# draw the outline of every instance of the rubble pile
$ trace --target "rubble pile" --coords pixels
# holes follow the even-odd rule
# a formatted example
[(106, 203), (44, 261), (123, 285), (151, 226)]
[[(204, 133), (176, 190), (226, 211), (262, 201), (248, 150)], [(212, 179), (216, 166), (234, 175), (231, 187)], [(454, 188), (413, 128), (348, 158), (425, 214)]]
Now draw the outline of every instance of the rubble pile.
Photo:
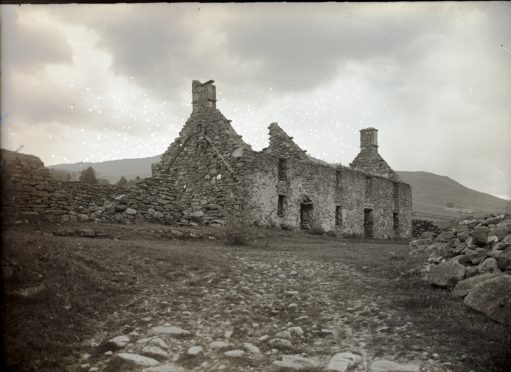
[(511, 215), (489, 215), (481, 218), (461, 221), (437, 233), (429, 231), (422, 234), (420, 238), (410, 242), (411, 249), (410, 254), (423, 253), (428, 254), (428, 262), (422, 271), (425, 279), (432, 285), (451, 289), (454, 296), (463, 298), (466, 305), (485, 314), (492, 319), (500, 323), (511, 324)]
[(412, 221), (412, 234), (413, 238), (417, 238), (421, 236), (424, 232), (433, 232), (437, 234), (440, 233), (440, 228), (435, 224), (431, 221), (427, 220), (421, 220), (415, 219), (413, 220)]

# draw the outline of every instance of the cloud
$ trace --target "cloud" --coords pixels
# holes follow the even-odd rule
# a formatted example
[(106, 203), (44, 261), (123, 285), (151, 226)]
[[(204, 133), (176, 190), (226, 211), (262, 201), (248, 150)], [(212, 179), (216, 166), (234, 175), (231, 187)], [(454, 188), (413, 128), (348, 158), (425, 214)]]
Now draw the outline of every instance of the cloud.
[[(164, 150), (176, 135), (190, 111), (190, 87), (192, 79), (217, 81), (218, 106), (244, 138), (256, 148), (265, 147), (267, 140), (266, 126), (276, 120), (312, 155), (333, 162), (349, 163), (358, 151), (358, 130), (369, 125), (379, 128), (381, 152), (395, 169), (426, 170), (448, 175), (473, 187), (499, 194), (511, 194), (511, 175), (505, 160), (509, 157), (511, 85), (511, 24), (509, 3), (432, 3), (210, 4), (166, 4), (52, 5), (37, 7), (3, 7), (3, 24), (3, 71), (10, 71), (3, 81), (4, 105), (11, 117), (3, 129), (31, 139), (56, 132), (73, 142), (59, 153), (71, 151), (81, 161), (93, 141), (96, 159), (153, 155)], [(48, 156), (49, 151), (38, 145), (41, 155)], [(50, 146), (58, 145), (54, 135)]]

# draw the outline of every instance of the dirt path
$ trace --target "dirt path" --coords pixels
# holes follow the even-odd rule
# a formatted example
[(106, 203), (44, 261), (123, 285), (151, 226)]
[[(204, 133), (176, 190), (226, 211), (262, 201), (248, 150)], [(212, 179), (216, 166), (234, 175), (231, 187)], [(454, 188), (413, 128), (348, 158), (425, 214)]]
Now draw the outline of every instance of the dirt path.
[[(457, 371), (504, 371), (510, 339), (506, 335), (509, 330), (468, 309), (446, 291), (433, 289), (412, 277), (404, 279), (398, 275), (409, 268), (407, 244), (353, 241), (284, 232), (272, 232), (269, 239), (261, 238), (248, 248), (226, 247), (213, 231), (189, 232), (195, 239), (171, 239), (171, 228), (114, 226), (83, 224), (69, 229), (93, 228), (102, 239), (52, 236), (55, 226), (33, 228), (7, 238), (7, 256), (19, 251), (20, 243), (44, 258), (45, 266), (58, 262), (71, 269), (55, 283), (59, 298), (67, 294), (77, 297), (57, 306), (68, 321), (45, 317), (33, 306), (23, 310), (28, 319), (12, 318), (28, 329), (11, 332), (21, 353), (36, 337), (54, 337), (51, 332), (70, 335), (62, 340), (76, 339), (65, 360), (54, 349), (53, 370), (82, 371), (327, 371)], [(77, 273), (104, 291), (99, 304), (75, 293), (89, 287), (70, 288), (63, 278), (73, 281)], [(87, 301), (88, 320), (77, 329), (81, 300)], [(33, 326), (48, 321), (49, 335), (36, 333)], [(118, 293), (107, 292), (109, 287), (118, 289)], [(11, 307), (14, 318), (18, 312), (17, 308)], [(47, 252), (57, 252), (55, 259)], [(43, 273), (40, 262), (35, 267)], [(86, 297), (97, 293), (95, 288)], [(338, 363), (331, 363), (336, 354)], [(48, 342), (41, 338), (40, 346)]]
[[(471, 349), (459, 344), (465, 330), (459, 329), (460, 334), (450, 334), (439, 327), (433, 308), (409, 309), (411, 291), (399, 287), (382, 269), (389, 268), (386, 262), (407, 249), (404, 245), (375, 244), (344, 242), (301, 236), (275, 238), (267, 249), (262, 241), (259, 247), (233, 248), (211, 243), (189, 244), (188, 252), (202, 252), (207, 249), (208, 255), (218, 258), (222, 263), (190, 265), (164, 275), (150, 277), (141, 296), (111, 316), (110, 322), (123, 328), (97, 333), (93, 345), (115, 336), (127, 335), (129, 343), (122, 347), (104, 343), (96, 348), (89, 360), (79, 362), (81, 370), (123, 369), (134, 364), (114, 356), (120, 352), (147, 356), (162, 363), (149, 371), (178, 371), (182, 370), (207, 371), (325, 370), (334, 355), (345, 351), (361, 357), (349, 370), (369, 371), (400, 370), (413, 371), (469, 371), (465, 362)], [(299, 355), (307, 359), (288, 359), (281, 363), (283, 355)], [(169, 249), (168, 243), (153, 242), (152, 246)], [(379, 270), (375, 267), (383, 263)]]

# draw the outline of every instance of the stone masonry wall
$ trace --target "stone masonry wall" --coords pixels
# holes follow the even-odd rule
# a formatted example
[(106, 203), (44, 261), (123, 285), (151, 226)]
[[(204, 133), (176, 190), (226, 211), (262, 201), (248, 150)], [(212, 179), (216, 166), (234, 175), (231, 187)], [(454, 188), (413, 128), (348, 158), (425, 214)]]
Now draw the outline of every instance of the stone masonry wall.
[[(275, 123), (271, 124), (269, 146), (259, 152), (253, 151), (234, 130), (229, 122), (216, 107), (216, 95), (213, 80), (202, 84), (194, 80), (192, 87), (194, 100), (192, 113), (176, 139), (162, 156), (161, 161), (152, 167), (152, 176), (128, 189), (110, 185), (93, 185), (77, 182), (63, 182), (52, 179), (41, 161), (35, 156), (2, 151), (3, 211), (14, 218), (33, 218), (58, 221), (88, 220), (127, 223), (143, 221), (171, 224), (193, 224), (222, 225), (242, 211), (254, 222), (265, 225), (273, 225), (296, 229), (317, 227), (347, 235), (368, 235), (380, 239), (397, 237), (404, 238), (411, 236), (411, 187), (399, 181), (390, 167), (386, 168), (386, 175), (330, 164), (309, 156)], [(369, 128), (372, 137), (363, 147), (361, 153), (370, 147), (372, 155), (377, 154), (376, 130)], [(357, 161), (363, 166), (363, 157), (359, 156)]]
[(80, 182), (72, 182), (58, 181), (52, 178), (40, 159), (34, 156), (2, 150), (1, 170), (2, 180), (2, 217), (8, 221), (22, 221), (29, 220), (56, 221), (61, 222), (81, 220), (109, 220), (109, 218), (103, 215), (113, 204), (116, 197), (122, 195), (125, 190), (119, 187), (111, 185), (88, 184)]
[[(309, 157), (274, 123), (270, 127), (270, 146), (255, 156), (247, 185), (251, 190), (249, 198), (253, 219), (265, 224), (272, 224), (296, 229), (301, 227), (301, 205), (305, 200), (313, 203), (313, 223), (327, 231), (334, 231), (341, 234), (364, 236), (364, 209), (370, 209), (373, 220), (373, 237), (378, 239), (399, 238), (408, 238), (411, 233), (411, 189), (409, 185), (342, 166), (334, 166)], [(278, 213), (279, 194), (284, 198), (284, 213), (280, 217)], [(279, 177), (279, 167), (285, 164), (285, 178)]]

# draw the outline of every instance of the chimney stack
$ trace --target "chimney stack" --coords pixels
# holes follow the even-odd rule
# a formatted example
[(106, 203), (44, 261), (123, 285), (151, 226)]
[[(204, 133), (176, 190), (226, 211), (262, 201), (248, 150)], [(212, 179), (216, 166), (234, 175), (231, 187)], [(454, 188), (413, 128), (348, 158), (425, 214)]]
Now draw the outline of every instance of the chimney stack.
[(378, 130), (374, 128), (368, 128), (360, 130), (360, 143), (361, 151), (378, 152), (377, 132)]
[(204, 83), (200, 83), (198, 80), (193, 80), (192, 85), (192, 103), (193, 109), (200, 107), (207, 107), (216, 108), (216, 88), (213, 84), (215, 80), (210, 80)]

